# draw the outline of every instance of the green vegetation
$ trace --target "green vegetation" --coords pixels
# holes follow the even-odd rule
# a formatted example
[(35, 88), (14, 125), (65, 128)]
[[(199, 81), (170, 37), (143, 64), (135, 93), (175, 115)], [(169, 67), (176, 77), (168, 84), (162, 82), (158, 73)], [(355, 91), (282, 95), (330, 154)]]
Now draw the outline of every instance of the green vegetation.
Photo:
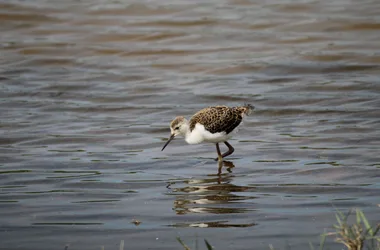
[(376, 236), (380, 229), (380, 224), (374, 227), (370, 225), (367, 219), (362, 211), (356, 208), (356, 223), (351, 225), (347, 223), (348, 218), (352, 211), (351, 211), (346, 215), (339, 211), (337, 212), (336, 217), (337, 223), (334, 227), (336, 232), (332, 234), (336, 236), (335, 241), (344, 244), (348, 250), (361, 250), (365, 245), (367, 249), (374, 250), (380, 250), (380, 236)]

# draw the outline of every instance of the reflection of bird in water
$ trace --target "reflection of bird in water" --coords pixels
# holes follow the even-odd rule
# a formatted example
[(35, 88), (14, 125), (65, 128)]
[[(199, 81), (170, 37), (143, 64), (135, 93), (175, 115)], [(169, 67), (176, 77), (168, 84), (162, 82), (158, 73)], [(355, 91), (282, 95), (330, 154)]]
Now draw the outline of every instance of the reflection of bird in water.
[(173, 210), (178, 214), (198, 213), (215, 214), (231, 214), (244, 213), (252, 211), (252, 207), (243, 205), (246, 200), (256, 199), (256, 196), (246, 195), (252, 192), (257, 188), (253, 187), (236, 185), (231, 183), (233, 180), (233, 175), (228, 174), (226, 175), (214, 176), (203, 179), (196, 179), (192, 178), (179, 183), (180, 187), (172, 187), (170, 194), (175, 196), (175, 200), (173, 206)]
[[(196, 113), (189, 121), (181, 115), (177, 117), (170, 123), (171, 134), (170, 138), (163, 147), (162, 150), (178, 135), (185, 137), (185, 141), (190, 144), (198, 144), (202, 142), (208, 142), (215, 143), (218, 156), (217, 160), (222, 161), (223, 157), (230, 155), (234, 152), (234, 148), (226, 141), (232, 137), (232, 133), (238, 126), (245, 115), (249, 115), (254, 108), (252, 105), (248, 104), (247, 105), (236, 107), (218, 106), (205, 108)], [(219, 146), (219, 142), (223, 142), (228, 148), (227, 153), (221, 154)]]
[[(193, 184), (200, 183), (205, 183), (205, 181), (212, 183), (217, 182), (215, 183), (221, 184), (223, 180), (224, 181), (228, 183), (231, 176), (227, 174), (222, 174), (222, 168), (225, 167), (226, 167), (228, 172), (231, 173), (233, 172), (230, 170), (236, 166), (230, 161), (219, 161), (218, 163), (219, 167), (218, 168), (218, 172), (215, 176), (217, 176), (215, 178), (198, 180), (196, 179), (192, 179), (192, 180), (188, 182)], [(171, 189), (172, 184), (174, 184), (177, 182), (168, 182), (166, 188)], [(210, 176), (214, 176), (215, 175), (213, 173), (212, 175), (208, 175)]]

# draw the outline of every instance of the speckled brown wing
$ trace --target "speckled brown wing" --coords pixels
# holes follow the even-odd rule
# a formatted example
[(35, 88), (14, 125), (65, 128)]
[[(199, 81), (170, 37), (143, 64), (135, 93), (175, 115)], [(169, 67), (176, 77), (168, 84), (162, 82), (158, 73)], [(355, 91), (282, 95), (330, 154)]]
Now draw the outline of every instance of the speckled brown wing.
[(200, 123), (200, 124), (204, 125), (205, 129), (212, 133), (225, 132), (228, 134), (234, 130), (242, 121), (242, 114), (241, 116), (242, 111), (237, 108), (232, 108), (224, 106), (214, 106), (216, 107), (211, 107), (203, 109), (198, 112), (190, 119), (189, 123), (191, 132), (195, 127), (196, 123)]

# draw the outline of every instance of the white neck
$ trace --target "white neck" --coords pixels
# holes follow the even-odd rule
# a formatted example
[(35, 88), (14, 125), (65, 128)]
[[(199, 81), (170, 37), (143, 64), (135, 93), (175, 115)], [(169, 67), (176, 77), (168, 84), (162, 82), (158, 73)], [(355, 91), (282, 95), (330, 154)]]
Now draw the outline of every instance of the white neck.
[(189, 124), (187, 121), (181, 126), (181, 130), (180, 133), (185, 139), (189, 137), (191, 133), (190, 131)]
[(197, 129), (197, 127), (198, 123), (196, 126), (191, 132), (190, 130), (188, 122), (184, 128), (185, 133), (184, 138), (185, 136), (185, 141), (190, 144), (197, 144), (202, 142), (203, 140), (204, 142), (204, 137), (202, 133), (202, 130)]

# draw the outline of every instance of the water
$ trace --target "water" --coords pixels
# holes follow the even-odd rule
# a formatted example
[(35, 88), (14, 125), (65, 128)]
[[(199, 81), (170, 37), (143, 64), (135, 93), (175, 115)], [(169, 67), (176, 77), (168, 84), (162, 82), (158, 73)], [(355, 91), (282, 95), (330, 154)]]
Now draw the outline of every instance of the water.
[[(380, 117), (380, 5), (378, 1), (252, 1), (242, 0), (220, 1), (54, 1), (50, 0), (22, 1), (1, 1), (0, 5), (0, 227), (1, 249), (98, 249), (119, 249), (120, 240), (124, 240), (126, 249), (181, 249), (175, 237), (180, 237), (193, 248), (197, 237), (201, 246), (205, 237), (217, 249), (269, 249), (269, 243), (277, 249), (307, 249), (309, 242), (317, 243), (319, 234), (332, 230), (335, 208), (345, 211), (360, 207), (374, 224), (379, 220)], [(256, 108), (254, 114), (245, 121), (239, 132), (230, 142), (237, 149), (224, 165), (221, 176), (217, 174), (218, 166), (212, 159), (217, 155), (212, 144), (188, 145), (182, 140), (175, 140), (164, 151), (160, 151), (169, 134), (169, 122), (177, 115), (190, 116), (201, 108), (212, 105), (239, 105), (251, 102)], [(333, 238), (328, 238), (328, 245), (334, 249)]]

